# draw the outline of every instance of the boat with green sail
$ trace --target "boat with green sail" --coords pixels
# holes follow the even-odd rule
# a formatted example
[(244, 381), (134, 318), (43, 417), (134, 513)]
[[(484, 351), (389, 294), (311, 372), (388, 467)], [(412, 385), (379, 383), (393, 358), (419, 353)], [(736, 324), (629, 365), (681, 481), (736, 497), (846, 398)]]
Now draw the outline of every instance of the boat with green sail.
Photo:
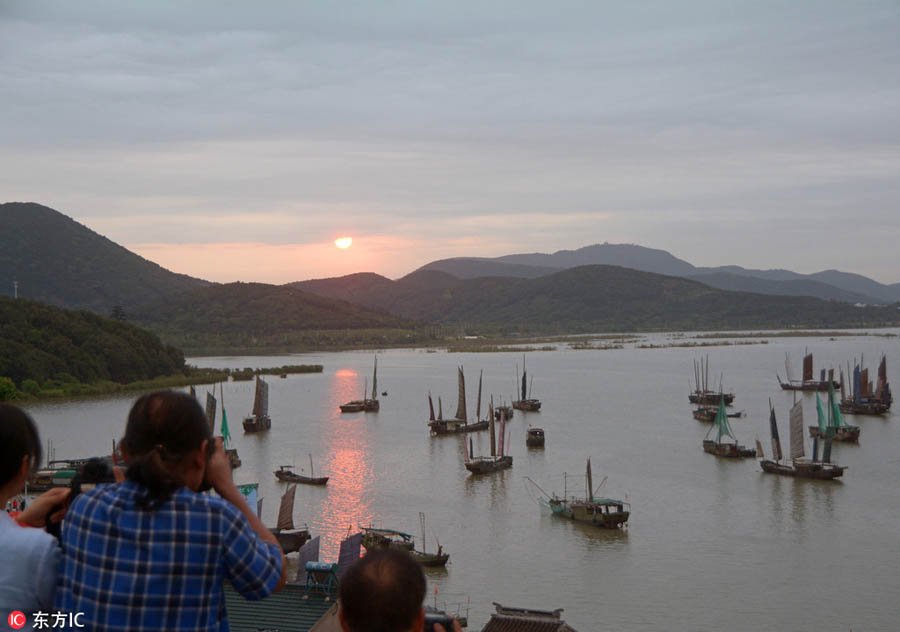
[[(716, 456), (734, 458), (756, 457), (756, 450), (739, 445), (729, 422), (725, 409), (724, 401), (720, 399), (716, 416), (712, 426), (707, 432), (706, 437), (702, 443), (704, 451)], [(708, 438), (713, 429), (717, 432), (715, 441)], [(731, 439), (731, 442), (727, 441), (727, 437)]]
[(808, 427), (811, 437), (818, 439), (832, 439), (836, 441), (851, 442), (858, 442), (860, 433), (860, 427), (847, 424), (843, 418), (839, 405), (835, 398), (834, 388), (829, 387), (828, 414), (823, 410), (823, 406), (817, 392), (816, 399), (818, 425)]

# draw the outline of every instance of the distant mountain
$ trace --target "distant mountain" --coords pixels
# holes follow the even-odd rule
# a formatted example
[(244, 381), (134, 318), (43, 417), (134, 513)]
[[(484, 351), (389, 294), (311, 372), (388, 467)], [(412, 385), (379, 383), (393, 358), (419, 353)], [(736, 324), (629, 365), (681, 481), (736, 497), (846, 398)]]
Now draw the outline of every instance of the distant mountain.
[(458, 325), (504, 332), (559, 333), (661, 329), (689, 329), (874, 326), (900, 323), (900, 311), (892, 308), (857, 308), (849, 304), (804, 297), (778, 296), (722, 291), (692, 280), (638, 271), (621, 267), (592, 265), (573, 268), (535, 279), (491, 277), (460, 280), (443, 273), (421, 270), (394, 282), (391, 289), (382, 284), (371, 292), (360, 291), (356, 296), (367, 306), (388, 309), (399, 316), (437, 324)]
[[(137, 307), (134, 311), (134, 321), (156, 332), (166, 341), (188, 350), (227, 346), (250, 348), (283, 346), (288, 351), (300, 340), (307, 340), (306, 333), (333, 330), (401, 329), (415, 325), (407, 319), (297, 289), (288, 285), (278, 286), (256, 283), (233, 283), (207, 287), (173, 296)], [(370, 278), (371, 283), (378, 283), (378, 278)]]
[(366, 304), (366, 297), (373, 292), (392, 287), (393, 283), (390, 279), (374, 273), (363, 272), (347, 275), (342, 277), (310, 280), (290, 283), (286, 285), (314, 294), (353, 303)]
[(561, 268), (554, 268), (502, 262), (498, 259), (478, 258), (450, 258), (432, 262), (418, 269), (424, 271), (441, 271), (460, 279), (465, 279), (492, 276), (535, 278), (560, 271)]
[(884, 285), (861, 275), (833, 270), (827, 270), (808, 275), (809, 278), (849, 291), (872, 296), (884, 302), (893, 302), (900, 301), (900, 284)]
[(132, 307), (140, 303), (190, 290), (195, 290), (209, 286), (209, 282), (172, 272), (131, 252), (53, 209), (38, 204), (13, 202), (0, 205), (0, 295), (13, 296), (13, 281), (18, 281), (18, 296), (72, 309), (87, 309), (107, 316), (114, 306), (122, 306), (127, 314)]
[(804, 277), (788, 280), (773, 280), (745, 275), (719, 272), (693, 275), (688, 278), (719, 289), (782, 296), (805, 296), (851, 303), (877, 303), (882, 302), (872, 297), (844, 290), (829, 284), (816, 281)]
[(663, 250), (653, 249), (631, 244), (613, 244), (605, 243), (592, 245), (574, 250), (561, 250), (551, 254), (536, 253), (507, 255), (496, 258), (500, 262), (559, 269), (564, 269), (586, 265), (614, 265), (643, 271), (676, 276), (688, 276), (694, 272), (695, 267)]

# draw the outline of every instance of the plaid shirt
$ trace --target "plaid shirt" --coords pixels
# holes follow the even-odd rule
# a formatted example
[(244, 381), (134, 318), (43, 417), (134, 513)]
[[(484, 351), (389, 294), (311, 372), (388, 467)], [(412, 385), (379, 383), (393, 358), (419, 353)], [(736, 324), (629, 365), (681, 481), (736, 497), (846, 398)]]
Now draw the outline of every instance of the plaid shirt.
[(281, 575), (281, 553), (278, 547), (260, 540), (240, 511), (223, 499), (181, 489), (155, 511), (140, 509), (136, 503), (144, 489), (132, 480), (117, 484), (100, 486), (79, 496), (67, 512), (62, 531), (63, 561), (57, 601), (59, 611), (84, 614), (81, 620), (91, 631), (139, 630), (228, 630), (222, 583), (227, 578), (244, 597), (257, 600), (271, 594)]

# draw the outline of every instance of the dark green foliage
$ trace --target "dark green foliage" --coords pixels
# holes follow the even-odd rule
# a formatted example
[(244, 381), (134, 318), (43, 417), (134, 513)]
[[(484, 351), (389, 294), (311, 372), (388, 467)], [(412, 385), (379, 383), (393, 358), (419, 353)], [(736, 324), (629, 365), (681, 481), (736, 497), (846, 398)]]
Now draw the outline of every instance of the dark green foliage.
[(60, 390), (70, 393), (76, 390), (71, 385), (108, 381), (122, 384), (183, 372), (185, 359), (179, 350), (162, 344), (154, 334), (129, 324), (112, 320), (87, 312), (73, 312), (22, 299), (0, 298), (0, 376), (5, 376), (30, 393), (36, 383), (41, 390)]
[(0, 377), (0, 402), (12, 400), (19, 398), (20, 394), (16, 386), (11, 379), (4, 377)]
[(38, 204), (13, 202), (0, 205), (0, 294), (12, 297), (14, 280), (19, 282), (19, 296), (73, 309), (87, 309), (107, 316), (115, 306), (119, 306), (123, 317), (134, 305), (156, 298), (209, 285), (206, 281), (171, 272), (131, 252), (53, 209)]

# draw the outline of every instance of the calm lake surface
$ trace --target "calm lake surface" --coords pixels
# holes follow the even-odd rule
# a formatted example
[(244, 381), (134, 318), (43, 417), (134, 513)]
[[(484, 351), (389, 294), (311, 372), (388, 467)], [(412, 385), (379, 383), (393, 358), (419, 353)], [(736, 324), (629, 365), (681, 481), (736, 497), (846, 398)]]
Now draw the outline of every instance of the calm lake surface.
[[(745, 410), (746, 418), (731, 420), (739, 440), (750, 447), (758, 437), (769, 456), (768, 400), (774, 404), (785, 447), (792, 394), (779, 390), (774, 373), (784, 376), (785, 353), (789, 353), (796, 378), (805, 348), (815, 353), (815, 368), (844, 366), (862, 353), (872, 375), (881, 352), (888, 356), (888, 376), (899, 396), (900, 343), (896, 337), (851, 336), (835, 338), (763, 338), (768, 344), (695, 348), (568, 350), (529, 352), (526, 361), (535, 396), (543, 401), (542, 413), (517, 413), (508, 426), (513, 469), (473, 479), (463, 467), (464, 440), (456, 436), (429, 438), (427, 393), (442, 397), (445, 417), (456, 411), (456, 366), (465, 367), (470, 417), (474, 416), (478, 374), (483, 369), (485, 398), (512, 399), (519, 353), (456, 353), (397, 350), (379, 351), (378, 391), (387, 390), (379, 414), (340, 414), (338, 404), (360, 397), (366, 376), (371, 384), (372, 351), (268, 357), (219, 357), (188, 360), (202, 367), (258, 367), (317, 363), (325, 366), (323, 374), (269, 376), (272, 429), (267, 433), (243, 436), (240, 419), (252, 409), (253, 382), (225, 383), (224, 398), (232, 434), (244, 465), (234, 472), (237, 483), (259, 482), (265, 523), (274, 525), (283, 485), (271, 473), (283, 463), (307, 470), (310, 452), (317, 472), (332, 477), (326, 488), (298, 486), (294, 519), (322, 537), (322, 559), (336, 559), (340, 539), (359, 525), (375, 524), (419, 534), (418, 512), (426, 513), (428, 550), (436, 549), (436, 538), (451, 557), (446, 570), (428, 570), (428, 602), (468, 605), (470, 629), (480, 630), (496, 603), (545, 609), (564, 608), (563, 619), (581, 632), (596, 630), (898, 630), (900, 583), (900, 418), (846, 417), (862, 428), (859, 445), (835, 443), (832, 460), (849, 467), (840, 483), (797, 480), (762, 473), (757, 460), (730, 461), (705, 454), (700, 444), (709, 426), (694, 420), (687, 400), (693, 360), (708, 354), (715, 383), (723, 373), (725, 389), (737, 393), (732, 410)], [(44, 439), (51, 439), (59, 459), (108, 453), (112, 439), (120, 437), (133, 396), (73, 402), (43, 403), (29, 406)], [(624, 532), (601, 531), (542, 514), (525, 476), (561, 495), (567, 471), (569, 492), (584, 495), (584, 462), (591, 456), (595, 486), (608, 477), (600, 493), (632, 502), (632, 516)], [(526, 449), (524, 432), (530, 423), (547, 431), (545, 450)], [(815, 424), (815, 396), (802, 396), (806, 423)], [(476, 454), (489, 453), (487, 432), (473, 434)], [(681, 340), (658, 333), (643, 337), (643, 343), (668, 344)], [(200, 398), (213, 387), (197, 386)]]

